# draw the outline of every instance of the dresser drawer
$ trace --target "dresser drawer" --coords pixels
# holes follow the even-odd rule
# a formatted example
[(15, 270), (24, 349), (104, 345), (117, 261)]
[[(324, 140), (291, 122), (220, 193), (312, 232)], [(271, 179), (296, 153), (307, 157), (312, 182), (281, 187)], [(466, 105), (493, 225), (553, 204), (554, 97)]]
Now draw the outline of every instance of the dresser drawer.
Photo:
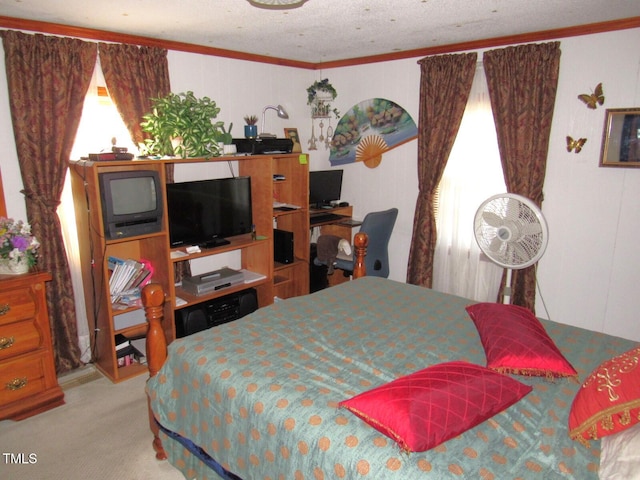
[(44, 376), (46, 358), (44, 354), (37, 353), (32, 355), (20, 357), (15, 360), (10, 360), (3, 362), (0, 366), (0, 405), (5, 405), (37, 394), (44, 391), (46, 387)]
[(31, 289), (26, 286), (21, 288), (16, 288), (2, 293), (0, 301), (0, 326), (22, 320), (33, 318), (36, 314), (36, 301), (33, 296)]
[(8, 358), (35, 350), (41, 346), (42, 342), (40, 333), (34, 320), (26, 320), (6, 325), (0, 325), (0, 362)]

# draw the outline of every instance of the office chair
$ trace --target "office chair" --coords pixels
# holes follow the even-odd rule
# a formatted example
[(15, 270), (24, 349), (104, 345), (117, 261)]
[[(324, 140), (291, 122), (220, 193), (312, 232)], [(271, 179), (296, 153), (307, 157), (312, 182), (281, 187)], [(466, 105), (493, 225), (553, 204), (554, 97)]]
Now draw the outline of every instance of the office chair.
[[(388, 243), (395, 224), (398, 213), (398, 208), (392, 208), (384, 211), (374, 212), (368, 213), (365, 217), (359, 231), (368, 234), (368, 244), (365, 260), (366, 276), (375, 276), (387, 278), (389, 274)], [(351, 255), (338, 254), (334, 263), (334, 268), (341, 269), (349, 273), (353, 271), (354, 255), (352, 251)], [(324, 265), (317, 258), (313, 260), (316, 265)]]

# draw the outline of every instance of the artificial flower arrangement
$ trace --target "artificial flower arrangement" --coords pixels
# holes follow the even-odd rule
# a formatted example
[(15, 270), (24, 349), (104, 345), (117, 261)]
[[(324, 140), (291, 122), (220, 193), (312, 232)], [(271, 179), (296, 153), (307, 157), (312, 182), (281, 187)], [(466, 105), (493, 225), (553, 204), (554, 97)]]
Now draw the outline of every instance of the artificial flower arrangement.
[(16, 221), (12, 218), (0, 217), (0, 259), (5, 263), (15, 263), (19, 264), (24, 262), (29, 268), (36, 265), (40, 243), (31, 233), (31, 226), (21, 220)]

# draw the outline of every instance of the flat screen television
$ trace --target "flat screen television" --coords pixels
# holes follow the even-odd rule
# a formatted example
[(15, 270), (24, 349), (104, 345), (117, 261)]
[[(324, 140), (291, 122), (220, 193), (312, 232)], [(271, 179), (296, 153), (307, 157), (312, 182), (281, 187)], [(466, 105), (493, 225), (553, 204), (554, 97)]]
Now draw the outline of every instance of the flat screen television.
[(230, 243), (225, 237), (250, 233), (252, 228), (252, 214), (251, 181), (250, 177), (233, 177), (235, 178), (213, 179), (166, 184), (170, 242), (172, 248), (183, 246), (197, 245), (208, 249)]
[(314, 171), (309, 171), (309, 205), (319, 208), (330, 204), (330, 202), (340, 200), (341, 196), (342, 181), (343, 175), (343, 170), (339, 169), (332, 169), (334, 170)]
[(150, 170), (137, 170), (135, 171), (127, 171), (107, 172), (99, 174), (99, 183), (101, 198), (104, 231), (107, 239), (115, 239), (148, 234), (162, 230), (163, 200), (159, 172)]

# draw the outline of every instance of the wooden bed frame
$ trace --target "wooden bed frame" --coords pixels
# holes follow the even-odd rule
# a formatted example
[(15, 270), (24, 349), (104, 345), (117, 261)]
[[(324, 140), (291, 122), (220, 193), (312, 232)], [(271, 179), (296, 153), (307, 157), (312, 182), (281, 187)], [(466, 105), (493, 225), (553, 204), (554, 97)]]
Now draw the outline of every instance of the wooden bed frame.
[[(162, 367), (167, 357), (167, 341), (162, 324), (165, 296), (162, 286), (156, 283), (150, 283), (142, 289), (142, 301), (145, 311), (145, 315), (149, 325), (146, 338), (146, 354), (150, 377), (154, 377)], [(355, 258), (353, 274), (354, 279), (362, 277), (366, 275), (364, 260), (369, 239), (365, 233), (359, 231), (354, 237), (354, 252)], [(165, 460), (167, 457), (159, 437), (159, 428), (156, 422), (148, 400), (149, 423), (153, 436), (152, 444), (158, 460)]]

